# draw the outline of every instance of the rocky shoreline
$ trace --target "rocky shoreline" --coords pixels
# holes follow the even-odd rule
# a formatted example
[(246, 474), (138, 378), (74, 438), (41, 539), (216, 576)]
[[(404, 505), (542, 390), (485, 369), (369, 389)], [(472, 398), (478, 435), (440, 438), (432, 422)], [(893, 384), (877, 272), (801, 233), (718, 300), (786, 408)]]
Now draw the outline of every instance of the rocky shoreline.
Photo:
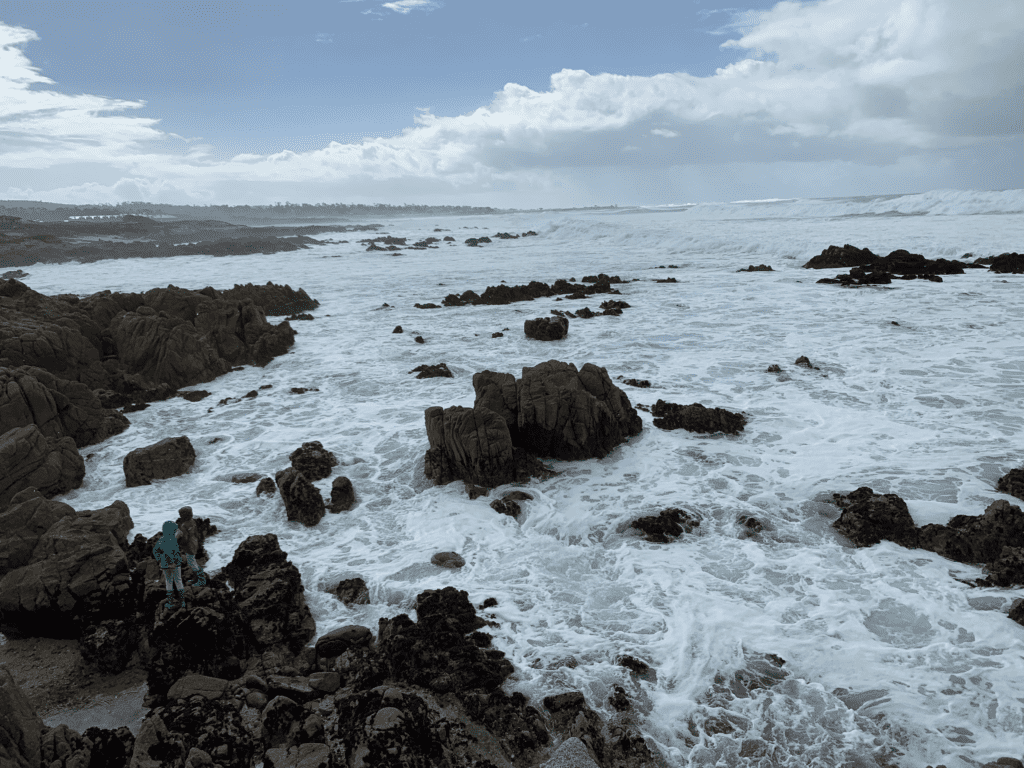
[[(609, 718), (590, 709), (581, 691), (568, 691), (533, 702), (500, 688), (516, 670), (486, 630), (498, 627), (493, 596), (474, 605), (465, 592), (450, 586), (418, 594), (415, 621), (405, 614), (380, 620), (376, 628), (347, 624), (318, 633), (305, 599), (302, 578), (273, 533), (249, 536), (236, 549), (230, 562), (204, 585), (190, 587), (188, 605), (168, 605), (151, 550), (158, 532), (127, 538), (134, 526), (128, 506), (118, 500), (99, 510), (77, 510), (53, 498), (81, 485), (86, 470), (80, 451), (130, 427), (126, 414), (243, 365), (263, 365), (290, 350), (296, 333), (287, 320), (272, 326), (265, 318), (315, 310), (319, 303), (303, 291), (273, 284), (193, 291), (170, 286), (141, 293), (43, 296), (16, 279), (0, 280), (0, 631), (12, 638), (0, 650), (0, 764), (28, 768), (250, 768), (255, 765), (301, 768), (450, 768), (575, 767), (660, 768), (664, 763), (640, 733), (644, 694), (639, 682), (655, 680), (658, 671), (624, 652), (615, 657), (630, 683), (612, 687)], [(473, 500), (513, 481), (553, 475), (543, 458), (570, 461), (604, 457), (644, 430), (638, 410), (602, 366), (549, 360), (515, 375), (487, 370), (473, 375), (474, 406), (425, 409), (425, 475), (439, 485), (460, 481)], [(841, 513), (833, 525), (858, 548), (887, 540), (965, 563), (985, 563), (988, 575), (978, 586), (1024, 585), (1024, 512), (1001, 499), (977, 516), (957, 515), (945, 525), (914, 526), (902, 498), (862, 488), (833, 498)], [(255, 494), (281, 493), (288, 519), (313, 527), (329, 512), (340, 515), (353, 507), (358, 491), (347, 477), (335, 476), (329, 505), (311, 482), (331, 477), (339, 463), (325, 446), (313, 440), (296, 448), (274, 478), (241, 473), (236, 482), (256, 483)], [(102, 681), (128, 686), (145, 677), (147, 713), (136, 736), (128, 729), (45, 727), (38, 715), (57, 705), (61, 673), (68, 704), (95, 693)], [(186, 472), (196, 457), (187, 436), (172, 436), (125, 456), (125, 485), (142, 485)], [(651, 412), (659, 429), (724, 434), (739, 441), (748, 417), (697, 403), (685, 406), (658, 400)], [(623, 280), (602, 275), (548, 285), (539, 282), (447, 297), (446, 306), (531, 300), (544, 296), (619, 292), (610, 286)], [(720, 674), (703, 699), (714, 707), (786, 679), (785, 659), (751, 652), (730, 679)], [(637, 535), (664, 546), (700, 532), (701, 514), (693, 509), (671, 507), (630, 523)], [(538, 343), (557, 343), (568, 331), (568, 313), (557, 313), (552, 324), (526, 320), (523, 333)], [(369, 602), (365, 581), (354, 577), (338, 584), (333, 593), (347, 605)], [(493, 511), (515, 519), (530, 495), (519, 491), (490, 502)], [(1010, 469), (997, 490), (1024, 499), (1024, 469)], [(430, 561), (444, 569), (464, 566), (459, 552), (436, 552)], [(48, 662), (52, 672), (26, 695), (18, 684)], [(770, 744), (749, 738), (742, 747), (747, 757), (770, 755)], [(757, 536), (765, 524), (750, 517), (736, 520), (744, 536)], [(721, 734), (735, 727), (723, 716), (700, 725)], [(209, 520), (197, 519), (202, 540), (218, 533)], [(1017, 603), (1008, 617), (1024, 625), (1024, 603)], [(52, 639), (34, 648), (16, 637)]]

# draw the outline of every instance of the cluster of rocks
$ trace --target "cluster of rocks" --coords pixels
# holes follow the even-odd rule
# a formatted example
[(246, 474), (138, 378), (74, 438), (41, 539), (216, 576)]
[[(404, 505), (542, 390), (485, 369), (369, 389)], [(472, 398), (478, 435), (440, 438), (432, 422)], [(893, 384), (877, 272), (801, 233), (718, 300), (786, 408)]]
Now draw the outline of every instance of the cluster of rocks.
[(247, 283), (222, 292), (209, 287), (196, 292), (171, 286), (142, 293), (99, 292), (83, 299), (76, 295), (44, 296), (15, 279), (0, 280), (0, 504), (6, 504), (18, 491), (33, 486), (49, 498), (81, 486), (86, 471), (79, 450), (125, 430), (130, 422), (114, 409), (138, 410), (150, 401), (171, 398), (179, 388), (205, 382), (245, 364), (264, 365), (293, 346), (295, 332), (286, 321), (274, 327), (265, 320), (268, 314), (286, 314), (319, 306), (304, 291), (276, 285), (256, 286)]
[(585, 277), (581, 284), (576, 283), (574, 278), (557, 280), (551, 285), (538, 281), (532, 281), (526, 285), (509, 286), (504, 284), (487, 287), (481, 296), (469, 289), (460, 295), (450, 293), (443, 301), (444, 306), (485, 305), (503, 305), (515, 302), (532, 300), (539, 298), (565, 295), (567, 299), (583, 299), (590, 295), (599, 293), (610, 294), (620, 294), (618, 290), (612, 288), (612, 284), (624, 282), (618, 276), (610, 277), (603, 274), (593, 278), (592, 284)]
[(774, 271), (772, 267), (764, 264), (756, 265), (751, 265), (744, 269), (740, 269), (736, 272), (751, 272), (770, 271)]
[(408, 373), (417, 373), (417, 379), (432, 378), (440, 377), (453, 378), (453, 375), (444, 362), (434, 365), (419, 365)]
[[(330, 477), (334, 467), (338, 465), (338, 460), (332, 452), (325, 449), (319, 441), (310, 441), (304, 443), (289, 455), (290, 466), (277, 472), (274, 478), (264, 477), (258, 480), (256, 496), (272, 495), (279, 489), (288, 520), (297, 521), (310, 527), (319, 523), (328, 509), (319, 490), (312, 482)], [(352, 510), (356, 500), (353, 486), (349, 478), (340, 475), (332, 480), (330, 511), (335, 514)], [(248, 481), (256, 480), (260, 475), (253, 475)]]
[[(515, 668), (482, 629), (499, 625), (476, 614), (498, 606), (493, 597), (474, 607), (465, 592), (449, 587), (421, 592), (415, 601), (416, 622), (404, 614), (379, 621), (377, 631), (358, 625), (341, 626), (324, 634), (309, 648), (316, 633), (298, 572), (272, 534), (245, 539), (224, 571), (198, 590), (185, 608), (163, 606), (155, 561), (142, 549), (150, 543), (139, 536), (130, 548), (124, 545), (124, 532), (132, 525), (123, 504), (116, 502), (117, 519), (92, 521), (109, 539), (105, 551), (131, 578), (116, 604), (134, 632), (120, 639), (148, 669), (149, 709), (136, 738), (126, 727), (114, 730), (91, 728), (81, 735), (64, 725), (46, 729), (5, 669), (0, 674), (0, 764), (30, 768), (217, 766), (247, 768), (259, 761), (268, 766), (352, 766), (387, 768), (416, 765), (471, 766), (561, 764), (572, 755), (607, 768), (655, 768), (659, 763), (637, 728), (632, 702), (624, 685), (616, 685), (612, 699), (618, 714), (605, 722), (576, 690), (544, 698), (539, 709), (518, 693), (508, 695), (500, 689)], [(350, 604), (369, 603), (368, 590), (360, 578), (340, 582), (336, 593)], [(98, 576), (93, 592), (61, 605), (94, 608), (112, 603)], [(644, 662), (623, 655), (624, 684), (638, 691), (632, 675), (652, 675)], [(439, 553), (434, 559), (446, 567), (460, 567), (458, 553)], [(37, 623), (36, 628), (73, 625), (65, 621)], [(4, 549), (22, 551), (29, 545), (20, 540)], [(78, 570), (92, 572), (94, 566), (84, 562)], [(58, 505), (36, 496), (36, 504)]]
[(621, 316), (623, 309), (630, 308), (631, 305), (624, 301), (618, 300), (605, 300), (600, 306), (602, 312), (595, 312), (591, 310), (586, 306), (574, 313), (570, 311), (555, 310), (551, 310), (551, 314), (561, 317), (572, 318), (589, 319), (600, 315), (613, 316)]
[[(849, 273), (832, 278), (824, 278), (816, 282), (838, 284), (845, 286), (890, 284), (893, 279), (904, 280), (923, 279), (942, 283), (941, 275), (964, 274), (965, 268), (983, 268), (982, 259), (967, 264), (942, 258), (932, 259), (900, 249), (893, 251), (885, 257), (878, 256), (868, 249), (863, 249), (847, 244), (841, 247), (831, 245), (805, 264), (803, 268), (818, 269), (851, 268)], [(1008, 258), (998, 257), (999, 269), (993, 269), (990, 265), (990, 271), (1012, 271), (1014, 254), (1003, 254)]]
[[(832, 525), (858, 547), (866, 547), (887, 540), (908, 548), (924, 549), (958, 562), (985, 565), (988, 576), (978, 581), (978, 585), (1007, 587), (1024, 584), (1024, 514), (1019, 507), (1002, 500), (993, 501), (980, 516), (956, 515), (945, 525), (931, 524), (919, 527), (915, 525), (905, 502), (897, 494), (875, 494), (869, 487), (862, 487), (846, 495), (834, 494), (832, 499), (844, 511)], [(1024, 624), (1024, 603), (1010, 617)]]
[(429, 447), (425, 459), (425, 474), (440, 485), (459, 480), (489, 488), (550, 473), (535, 457), (573, 460), (604, 457), (615, 447), (641, 432), (643, 423), (623, 391), (613, 384), (605, 369), (587, 362), (580, 370), (571, 364), (553, 360), (523, 369), (518, 381), (512, 374), (484, 371), (472, 376), (476, 395), (473, 407), (427, 408), (425, 418)]

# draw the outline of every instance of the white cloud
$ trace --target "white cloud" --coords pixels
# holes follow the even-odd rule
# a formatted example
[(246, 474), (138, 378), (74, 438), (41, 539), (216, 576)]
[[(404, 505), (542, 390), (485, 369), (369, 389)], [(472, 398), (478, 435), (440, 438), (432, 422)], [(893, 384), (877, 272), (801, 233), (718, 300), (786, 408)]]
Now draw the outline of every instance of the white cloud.
[[(871, 170), (885, 167), (935, 181), (927, 167), (955, 169), (957, 164), (905, 161), (928, 151), (948, 160), (959, 152), (983, 165), (993, 148), (1016, 144), (1018, 170), (1024, 68), (1019, 66), (1024, 29), (1024, 3), (978, 0), (967, 7), (957, 0), (824, 0), (808, 3), (782, 2), (769, 11), (741, 16), (733, 25), (744, 32), (723, 46), (746, 57), (706, 78), (671, 72), (648, 77), (598, 74), (566, 69), (552, 75), (546, 92), (509, 82), (488, 104), (462, 116), (436, 116), (423, 110), (400, 135), (331, 144), (321, 149), (215, 159), (209, 146), (186, 143), (156, 128), (157, 120), (113, 114), (143, 107), (141, 102), (29, 89), (34, 84), (57, 85), (34, 69), (19, 47), (36, 37), (31, 31), (0, 25), (0, 168), (44, 168), (80, 160), (106, 163), (137, 185), (141, 178), (165, 185), (154, 190), (200, 198), (212, 191), (281, 189), (293, 184), (309, 190), (414, 190), (425, 195), (508, 188), (547, 194), (611, 174), (644, 177), (678, 167), (680, 178), (698, 178), (712, 166), (742, 169), (733, 198), (797, 194), (783, 190), (743, 191), (752, 178), (792, 179), (803, 166), (809, 179), (825, 168), (863, 167), (880, 179), (896, 178)], [(438, 5), (428, 0), (401, 0), (381, 6), (399, 14)], [(786, 167), (786, 174), (752, 173), (758, 167)], [(845, 177), (860, 183), (866, 176), (845, 170)], [(682, 141), (650, 141), (650, 135)], [(820, 194), (843, 194), (828, 186)], [(750, 57), (761, 50), (769, 60)]]
[(407, 14), (413, 10), (433, 10), (440, 7), (440, 3), (429, 0), (398, 0), (382, 4), (382, 7), (403, 14)]

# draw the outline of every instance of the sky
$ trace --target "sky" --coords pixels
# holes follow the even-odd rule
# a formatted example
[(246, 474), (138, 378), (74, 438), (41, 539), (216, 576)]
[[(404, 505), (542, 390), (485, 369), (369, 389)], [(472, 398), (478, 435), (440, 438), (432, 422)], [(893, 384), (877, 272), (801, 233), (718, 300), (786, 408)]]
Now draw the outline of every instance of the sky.
[(1017, 0), (786, 0), (692, 0), (619, 2), (454, 0), (202, 1), (6, 0), (0, 8), (0, 198), (73, 203), (159, 202), (180, 204), (375, 203), (547, 208), (913, 193), (935, 189), (1024, 188), (1024, 2)]

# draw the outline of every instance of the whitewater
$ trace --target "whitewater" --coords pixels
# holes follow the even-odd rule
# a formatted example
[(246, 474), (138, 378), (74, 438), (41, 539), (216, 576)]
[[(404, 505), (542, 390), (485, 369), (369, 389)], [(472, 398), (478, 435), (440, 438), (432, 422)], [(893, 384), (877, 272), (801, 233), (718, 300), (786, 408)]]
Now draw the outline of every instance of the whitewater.
[[(800, 268), (827, 246), (849, 243), (884, 255), (894, 249), (953, 259), (1024, 250), (1024, 189), (817, 200), (791, 200), (387, 220), (376, 236), (457, 238), (437, 249), (368, 254), (357, 233), (323, 235), (346, 242), (275, 255), (138, 259), (27, 267), (26, 284), (45, 294), (145, 290), (170, 284), (191, 289), (271, 282), (301, 287), (321, 303), (312, 322), (295, 321), (296, 346), (264, 368), (248, 367), (197, 387), (213, 394), (197, 404), (174, 398), (132, 415), (129, 430), (89, 449), (84, 486), (59, 498), (77, 509), (97, 509), (119, 498), (129, 506), (137, 533), (151, 536), (186, 503), (221, 530), (206, 542), (215, 574), (249, 535), (274, 533), (301, 574), (319, 635), (345, 623), (377, 628), (378, 619), (409, 613), (421, 591), (454, 585), (475, 604), (496, 597), (494, 643), (516, 667), (504, 690), (522, 692), (539, 710), (544, 696), (576, 689), (606, 718), (614, 684), (626, 688), (641, 731), (666, 766), (875, 766), (883, 756), (898, 766), (966, 768), (1006, 755), (1024, 757), (1024, 629), (1005, 614), (1024, 589), (971, 588), (984, 570), (886, 542), (857, 550), (833, 530), (832, 494), (863, 486), (904, 497), (916, 524), (945, 523), (956, 514), (979, 515), (995, 499), (1022, 502), (994, 491), (997, 477), (1024, 463), (1024, 277), (970, 269), (963, 275), (850, 289), (814, 282), (839, 271)], [(749, 423), (738, 437), (659, 430), (642, 411), (643, 431), (600, 461), (548, 462), (560, 475), (520, 486), (532, 495), (518, 521), (489, 508), (511, 485), (472, 501), (460, 483), (436, 487), (423, 475), (426, 407), (473, 404), (472, 374), (486, 369), (513, 373), (550, 359), (603, 366), (635, 403), (699, 403), (745, 413)], [(566, 339), (543, 343), (524, 337), (523, 320), (599, 304), (603, 298), (420, 310), (412, 305), (487, 286), (599, 274), (639, 280), (618, 287), (630, 307), (620, 316), (571, 321)], [(309, 528), (286, 519), (281, 497), (256, 498), (254, 485), (229, 482), (236, 473), (275, 474), (301, 442), (320, 440), (355, 486), (357, 506)], [(127, 489), (121, 464), (127, 452), (179, 434), (189, 436), (198, 458), (188, 475)], [(718, 674), (730, 679), (762, 653), (785, 659), (786, 680), (745, 697), (707, 696)], [(669, 544), (647, 543), (628, 523), (673, 505), (702, 516), (701, 527)], [(372, 603), (348, 608), (328, 590), (356, 575), (368, 583)], [(446, 362), (455, 378), (415, 379), (414, 366)], [(436, 551), (460, 552), (467, 564), (453, 571), (429, 563)], [(654, 673), (641, 678), (615, 662), (624, 653), (648, 663)], [(738, 517), (756, 516), (765, 530), (745, 537)], [(539, 236), (499, 241), (494, 234), (529, 230)], [(651, 380), (650, 390), (625, 386), (619, 377)], [(485, 235), (495, 241), (475, 249), (463, 240)], [(763, 262), (774, 272), (736, 273)], [(254, 389), (259, 397), (217, 406)], [(793, 365), (804, 354), (818, 370)], [(329, 499), (331, 478), (315, 483)], [(298, 396), (291, 387), (319, 388)]]

